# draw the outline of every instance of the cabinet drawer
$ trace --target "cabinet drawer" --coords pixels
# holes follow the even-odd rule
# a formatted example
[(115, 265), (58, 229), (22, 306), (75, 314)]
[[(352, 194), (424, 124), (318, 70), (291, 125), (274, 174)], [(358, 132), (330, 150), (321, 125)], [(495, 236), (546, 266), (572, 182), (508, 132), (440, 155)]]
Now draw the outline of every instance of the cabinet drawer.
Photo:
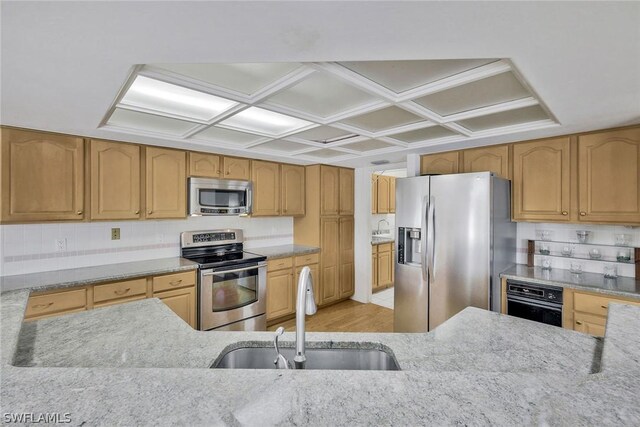
[(123, 298), (146, 294), (146, 278), (139, 279), (94, 286), (94, 291), (93, 302), (98, 303)]
[(298, 256), (295, 259), (295, 265), (298, 266), (303, 266), (320, 263), (319, 262), (319, 256), (319, 253), (309, 254)]
[(391, 252), (391, 251), (393, 247), (393, 243), (389, 242), (390, 243), (385, 243), (377, 245), (378, 247), (377, 251), (379, 252), (377, 253), (387, 252)]
[(99, 308), (104, 307), (121, 304), (134, 301), (142, 300), (146, 299), (146, 294), (142, 294), (144, 295), (138, 295), (136, 296), (113, 300), (113, 299), (97, 303), (94, 304), (94, 308)]
[(25, 317), (29, 318), (58, 312), (82, 309), (86, 307), (87, 300), (85, 288), (43, 295), (31, 296), (28, 301)]
[(194, 286), (196, 281), (195, 271), (188, 271), (190, 272), (179, 273), (153, 277), (152, 281), (153, 285), (153, 293), (166, 290), (175, 289), (181, 288), (189, 286)]
[(273, 271), (292, 268), (293, 266), (293, 260), (292, 256), (287, 258), (283, 258), (271, 260), (270, 259), (267, 263), (267, 270), (269, 271)]
[(586, 313), (588, 313), (600, 316), (607, 316), (609, 303), (616, 303), (634, 305), (639, 306), (640, 302), (635, 302), (593, 295), (574, 292), (574, 310)]

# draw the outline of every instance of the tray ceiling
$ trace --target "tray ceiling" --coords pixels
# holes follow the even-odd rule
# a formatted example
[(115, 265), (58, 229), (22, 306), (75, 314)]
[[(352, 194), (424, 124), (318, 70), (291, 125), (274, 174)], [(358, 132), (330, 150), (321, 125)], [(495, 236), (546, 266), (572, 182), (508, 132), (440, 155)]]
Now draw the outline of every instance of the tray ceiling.
[(316, 63), (175, 64), (149, 64), (136, 67), (101, 126), (119, 131), (196, 142), (213, 147), (242, 149), (250, 152), (294, 157), (308, 161), (334, 161), (472, 139), (476, 136), (498, 135), (557, 125), (556, 121), (507, 59), (452, 59), (446, 60), (379, 61)]

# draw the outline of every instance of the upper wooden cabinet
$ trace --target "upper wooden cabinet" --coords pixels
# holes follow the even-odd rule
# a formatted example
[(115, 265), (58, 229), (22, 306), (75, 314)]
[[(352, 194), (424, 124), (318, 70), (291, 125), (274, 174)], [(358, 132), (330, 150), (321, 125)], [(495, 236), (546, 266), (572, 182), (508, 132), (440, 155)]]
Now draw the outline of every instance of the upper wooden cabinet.
[(216, 178), (222, 178), (222, 157), (218, 155), (196, 152), (189, 152), (189, 176)]
[(281, 214), (288, 216), (301, 216), (305, 214), (305, 170), (304, 166), (300, 166), (287, 164), (281, 164)]
[(377, 213), (377, 180), (379, 175), (375, 174), (371, 174), (371, 213), (373, 214)]
[(250, 178), (250, 160), (245, 158), (227, 157), (223, 157), (223, 173), (222, 178), (226, 179), (249, 180)]
[(562, 137), (523, 143), (513, 144), (513, 180), (512, 184), (513, 214), (514, 220), (553, 221), (569, 221), (571, 183), (570, 137)]
[(579, 194), (578, 201), (579, 221), (592, 222), (624, 223), (622, 224), (640, 223), (640, 128), (629, 129), (581, 135), (578, 139), (578, 182)]
[(390, 195), (390, 187), (391, 189), (390, 177), (382, 175), (378, 175), (377, 180), (377, 213), (389, 213)]
[(146, 147), (146, 217), (151, 219), (166, 218), (186, 218), (186, 153), (182, 151), (152, 147)]
[(391, 176), (373, 174), (371, 182), (372, 188), (372, 213), (377, 214), (395, 213), (395, 194), (396, 178)]
[(395, 213), (396, 211), (396, 178), (394, 177), (389, 177), (390, 181), (389, 200), (389, 213)]
[(251, 180), (253, 183), (253, 201), (252, 216), (275, 216), (280, 215), (280, 164), (264, 161), (258, 161), (254, 160), (251, 170)]
[(354, 215), (354, 169), (340, 168), (339, 171), (339, 215)]
[(140, 182), (141, 178), (140, 165), (140, 147), (136, 145), (96, 140), (90, 140), (90, 220), (109, 220), (136, 219), (140, 218)]
[(451, 174), (459, 172), (459, 151), (454, 151), (452, 152), (430, 154), (421, 156), (421, 175), (432, 174)]
[(340, 192), (339, 175), (339, 170), (337, 167), (321, 165), (320, 168), (320, 215), (338, 215), (339, 213)]
[(84, 216), (84, 143), (82, 138), (38, 132), (2, 128), (2, 148), (1, 153), (2, 177), (2, 222), (9, 222), (61, 220), (82, 220)]
[(493, 146), (470, 149), (462, 151), (462, 172), (466, 173), (471, 172), (480, 172), (487, 171), (495, 173), (499, 177), (507, 179), (511, 178), (509, 149), (509, 145), (502, 145), (500, 146)]

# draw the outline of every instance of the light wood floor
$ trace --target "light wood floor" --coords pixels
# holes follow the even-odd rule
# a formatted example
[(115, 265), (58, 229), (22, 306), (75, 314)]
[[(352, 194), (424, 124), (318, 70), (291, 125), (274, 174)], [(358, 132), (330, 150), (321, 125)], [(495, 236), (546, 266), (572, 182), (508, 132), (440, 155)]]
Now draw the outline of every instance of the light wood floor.
[[(393, 332), (393, 310), (374, 304), (365, 304), (351, 300), (347, 300), (325, 308), (319, 309), (315, 315), (306, 317), (306, 331), (311, 332)], [(286, 331), (295, 331), (295, 318), (287, 321), (267, 327), (269, 331), (275, 331), (279, 326), (283, 326)]]

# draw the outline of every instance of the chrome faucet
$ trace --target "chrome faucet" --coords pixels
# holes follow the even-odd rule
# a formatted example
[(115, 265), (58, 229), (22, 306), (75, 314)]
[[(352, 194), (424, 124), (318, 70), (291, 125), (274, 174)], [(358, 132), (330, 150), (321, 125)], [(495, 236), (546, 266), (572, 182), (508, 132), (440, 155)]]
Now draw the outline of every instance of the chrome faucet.
[(286, 358), (281, 354), (279, 349), (278, 342), (279, 337), (285, 332), (284, 327), (279, 327), (275, 333), (274, 341), (274, 345), (276, 353), (276, 359), (274, 360), (274, 364), (276, 367), (276, 369), (290, 369), (290, 365)]
[(377, 226), (377, 234), (381, 234), (380, 231), (380, 225), (382, 221), (386, 222), (388, 228), (390, 227), (390, 223), (385, 219), (384, 218), (380, 220), (379, 219)]
[(305, 315), (312, 315), (316, 313), (316, 306), (313, 291), (313, 281), (310, 268), (306, 265), (302, 270), (300, 274), (298, 285), (296, 309), (296, 351), (294, 359), (295, 369), (304, 369), (306, 360), (305, 351)]

